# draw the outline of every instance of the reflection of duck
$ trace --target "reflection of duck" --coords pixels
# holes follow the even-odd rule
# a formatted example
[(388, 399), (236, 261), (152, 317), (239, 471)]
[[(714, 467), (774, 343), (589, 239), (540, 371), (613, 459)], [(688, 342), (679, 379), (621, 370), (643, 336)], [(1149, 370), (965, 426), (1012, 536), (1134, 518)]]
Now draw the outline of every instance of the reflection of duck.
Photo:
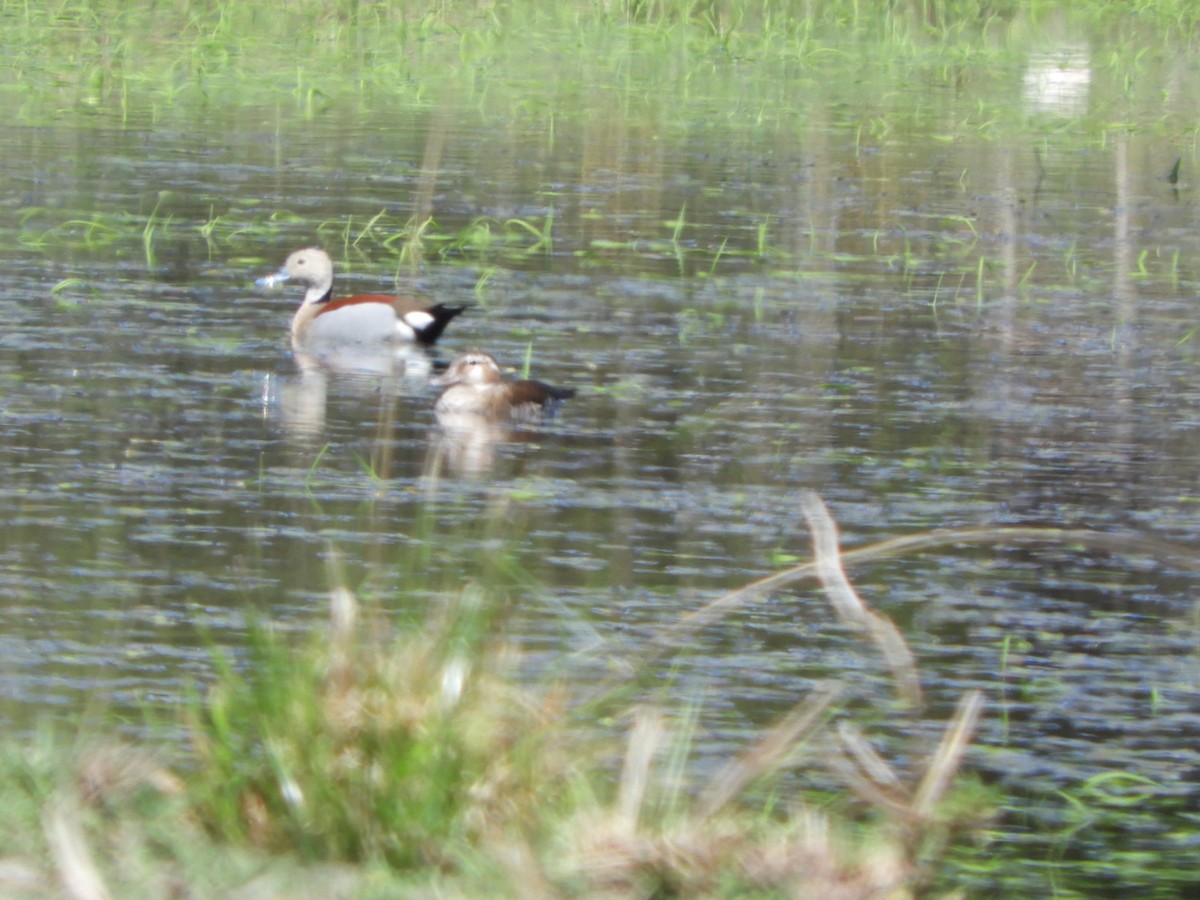
[(289, 434), (302, 439), (315, 438), (324, 431), (328, 398), (328, 373), (320, 367), (309, 367), (292, 376), (267, 375), (263, 383), (262, 399), (264, 417), (278, 421)]
[(361, 408), (363, 403), (388, 402), (388, 398), (404, 396), (416, 397), (426, 395), (433, 362), (429, 352), (424, 348), (409, 344), (347, 345), (342, 343), (316, 346), (296, 346), (294, 356), (298, 371), (293, 374), (268, 376), (264, 392), (264, 412), (281, 423), (289, 433), (304, 437), (320, 434), (324, 430), (328, 403), (340, 397), (352, 407)]
[(425, 475), (434, 479), (445, 470), (456, 475), (480, 475), (490, 471), (495, 464), (500, 446), (514, 440), (529, 439), (533, 433), (469, 416), (438, 417), (441, 428), (433, 435), (425, 467)]
[(301, 371), (320, 369), (349, 376), (401, 377), (406, 381), (411, 381), (414, 392), (425, 390), (433, 365), (429, 353), (423, 348), (408, 344), (390, 344), (382, 343), (371, 345), (317, 342), (306, 344), (297, 344), (294, 348), (294, 357)]
[(554, 410), (561, 401), (574, 396), (575, 389), (554, 387), (535, 380), (504, 381), (498, 363), (487, 353), (472, 351), (457, 357), (442, 375), (431, 379), (431, 383), (446, 386), (436, 402), (435, 413), (444, 426), (457, 426), (488, 423), (532, 421)]
[(306, 286), (304, 300), (292, 319), (291, 330), (293, 345), (298, 346), (319, 343), (369, 343), (402, 341), (432, 344), (437, 340), (448, 323), (466, 308), (441, 304), (426, 305), (414, 299), (378, 294), (365, 294), (333, 299), (333, 264), (328, 254), (319, 248), (307, 248), (291, 253), (279, 271), (257, 280), (257, 285), (269, 287), (287, 280), (295, 280)]

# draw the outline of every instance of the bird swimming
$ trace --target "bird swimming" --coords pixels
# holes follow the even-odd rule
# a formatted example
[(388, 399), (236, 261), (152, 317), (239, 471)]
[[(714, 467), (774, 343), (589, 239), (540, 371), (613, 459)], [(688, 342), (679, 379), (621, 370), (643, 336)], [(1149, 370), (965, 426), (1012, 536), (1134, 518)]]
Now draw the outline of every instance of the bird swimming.
[(286, 281), (296, 281), (305, 286), (304, 298), (291, 323), (291, 336), (295, 346), (319, 343), (358, 343), (411, 342), (426, 345), (436, 342), (450, 321), (463, 312), (467, 307), (437, 303), (429, 304), (410, 298), (381, 294), (365, 294), (333, 298), (333, 263), (328, 253), (315, 246), (292, 252), (278, 271), (256, 280), (257, 285), (269, 288)]

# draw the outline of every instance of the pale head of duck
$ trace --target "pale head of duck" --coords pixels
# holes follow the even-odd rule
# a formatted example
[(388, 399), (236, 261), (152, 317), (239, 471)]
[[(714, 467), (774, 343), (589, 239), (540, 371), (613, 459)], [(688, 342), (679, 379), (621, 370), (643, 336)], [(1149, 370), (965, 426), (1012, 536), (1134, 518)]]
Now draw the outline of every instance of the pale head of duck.
[(271, 287), (287, 281), (297, 281), (306, 287), (305, 302), (311, 303), (322, 302), (330, 297), (333, 281), (333, 265), (331, 257), (325, 251), (315, 247), (311, 247), (295, 251), (288, 256), (283, 265), (277, 272), (259, 279), (255, 282), (260, 286)]
[(430, 380), (433, 385), (448, 386), (457, 384), (478, 385), (499, 384), (502, 380), (501, 370), (496, 360), (490, 354), (473, 350), (461, 355), (454, 360), (443, 374)]

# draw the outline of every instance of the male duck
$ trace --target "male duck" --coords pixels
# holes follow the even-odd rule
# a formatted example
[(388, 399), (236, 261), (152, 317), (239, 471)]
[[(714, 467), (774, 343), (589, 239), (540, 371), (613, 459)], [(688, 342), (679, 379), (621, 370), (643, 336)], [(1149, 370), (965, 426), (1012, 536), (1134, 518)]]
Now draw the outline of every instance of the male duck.
[(491, 355), (478, 351), (471, 351), (456, 358), (442, 375), (431, 379), (432, 384), (445, 386), (435, 405), (435, 413), (441, 422), (461, 423), (470, 420), (489, 422), (514, 422), (535, 420), (542, 415), (553, 411), (560, 401), (574, 396), (575, 389), (554, 387), (535, 380), (503, 381), (499, 364)]
[(401, 341), (431, 344), (437, 340), (449, 322), (464, 311), (465, 307), (442, 304), (425, 305), (413, 299), (379, 294), (365, 294), (333, 299), (333, 265), (330, 256), (320, 248), (306, 248), (292, 253), (276, 273), (257, 279), (256, 285), (269, 287), (291, 279), (306, 286), (304, 300), (292, 319), (291, 332), (294, 346), (316, 343), (367, 343)]

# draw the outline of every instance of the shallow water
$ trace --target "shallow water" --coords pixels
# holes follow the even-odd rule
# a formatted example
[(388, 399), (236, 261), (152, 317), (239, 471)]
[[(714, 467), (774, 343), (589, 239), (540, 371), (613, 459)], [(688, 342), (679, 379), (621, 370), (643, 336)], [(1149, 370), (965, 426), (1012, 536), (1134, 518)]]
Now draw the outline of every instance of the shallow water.
[[(169, 699), (206, 670), (207, 643), (237, 647), (249, 613), (296, 626), (324, 619), (327, 586), (343, 578), (366, 598), (412, 616), (476, 581), (519, 599), (511, 630), (549, 668), (592, 674), (607, 656), (627, 656), (687, 611), (809, 553), (798, 498), (808, 488), (826, 499), (849, 546), (944, 526), (1027, 524), (1091, 528), (1193, 544), (1199, 508), (1200, 389), (1196, 388), (1194, 147), (1168, 133), (1115, 124), (1113, 92), (1073, 46), (950, 79), (915, 72), (870, 109), (850, 86), (797, 77), (788, 121), (731, 132), (723, 118), (681, 129), (657, 103), (635, 109), (597, 96), (547, 122), (376, 108), (305, 115), (258, 109), (180, 112), (168, 122), (94, 112), (1, 132), (5, 328), (0, 335), (0, 598), (0, 710), (19, 728), (50, 707), (72, 716), (98, 698), (119, 712)], [(1193, 575), (1151, 559), (1055, 548), (952, 549), (861, 566), (850, 573), (866, 600), (898, 622), (916, 654), (935, 717), (945, 717), (964, 688), (982, 687), (989, 705), (971, 766), (1026, 791), (1041, 819), (1004, 825), (1011, 854), (1070, 830), (1062, 798), (1095, 775), (1123, 770), (1150, 779), (1144, 815), (1062, 838), (1063, 864), (1175, 848), (1196, 805), (1200, 711)], [(751, 604), (706, 630), (679, 669), (678, 700), (702, 703), (700, 748), (715, 757), (784, 712), (819, 678), (844, 678), (863, 711), (888, 707), (891, 684), (875, 652), (841, 627), (810, 583)], [(298, 292), (252, 287), (292, 249), (317, 241), (337, 257), (342, 290), (386, 291), (396, 277), (442, 301), (473, 303), (435, 350), (352, 375), (293, 357), (285, 332)], [(557, 419), (517, 440), (446, 447), (433, 423), (428, 371), (471, 345), (541, 379), (579, 389)], [(1148, 119), (1182, 118), (1199, 87), (1195, 70), (1165, 65), (1146, 74), (1173, 89)], [(386, 241), (422, 208), (435, 219), (417, 278)], [(878, 739), (918, 758), (930, 727), (888, 712)], [(989, 128), (980, 112), (994, 106), (1008, 124)], [(552, 213), (552, 245), (532, 237)], [(1182, 156), (1183, 183), (1165, 180)]]

